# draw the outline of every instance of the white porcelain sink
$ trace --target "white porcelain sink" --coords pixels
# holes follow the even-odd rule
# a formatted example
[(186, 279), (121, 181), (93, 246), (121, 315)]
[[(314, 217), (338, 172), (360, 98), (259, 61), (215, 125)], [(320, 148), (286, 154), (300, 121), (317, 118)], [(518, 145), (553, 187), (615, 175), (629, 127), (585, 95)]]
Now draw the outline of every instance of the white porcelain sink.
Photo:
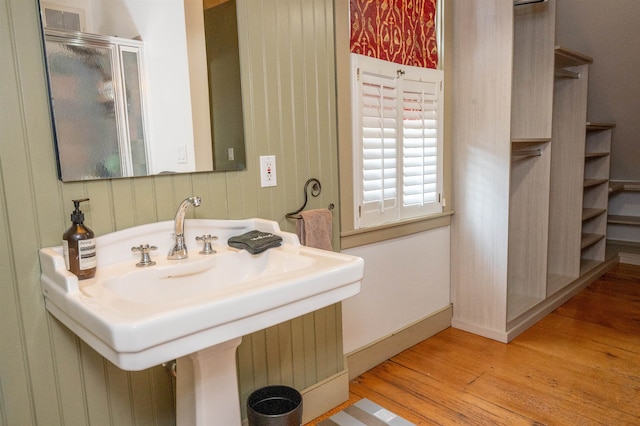
[[(294, 234), (282, 232), (276, 222), (258, 219), (238, 220), (210, 220), (192, 219), (186, 221), (185, 233), (190, 258), (178, 261), (165, 259), (172, 242), (173, 221), (148, 224), (97, 237), (98, 268), (95, 278), (82, 281), (66, 270), (61, 246), (41, 249), (42, 287), (48, 310), (96, 350), (120, 368), (127, 370), (145, 369), (213, 345), (253, 332), (318, 309), (358, 293), (363, 272), (363, 262), (360, 258), (301, 246)], [(228, 238), (255, 229), (283, 236), (283, 245), (255, 255), (226, 246)], [(157, 245), (158, 250), (150, 253), (157, 265), (141, 268), (136, 266), (141, 254), (131, 252), (131, 247), (143, 244)], [(219, 237), (213, 244), (216, 254), (200, 255), (201, 245), (194, 238), (207, 233)]]
[[(167, 254), (174, 241), (172, 236), (174, 221), (168, 221), (140, 226), (97, 237), (98, 261), (95, 278), (81, 280), (66, 270), (61, 246), (40, 249), (41, 282), (47, 310), (103, 356), (124, 370), (141, 370), (175, 359), (180, 359), (232, 340), (233, 352), (243, 336), (343, 300), (358, 293), (363, 273), (363, 260), (357, 257), (301, 246), (295, 234), (282, 232), (276, 222), (259, 219), (235, 220), (216, 220), (188, 219), (185, 225), (185, 234), (190, 257), (183, 260), (166, 260)], [(283, 245), (256, 255), (227, 246), (228, 238), (255, 229), (283, 236)], [(150, 255), (157, 265), (140, 268), (135, 265), (140, 259), (140, 254), (131, 252), (131, 248), (145, 243), (159, 248)], [(201, 245), (194, 237), (209, 234), (219, 237), (213, 244), (216, 254), (200, 255)], [(233, 359), (233, 374), (235, 378), (235, 363)]]

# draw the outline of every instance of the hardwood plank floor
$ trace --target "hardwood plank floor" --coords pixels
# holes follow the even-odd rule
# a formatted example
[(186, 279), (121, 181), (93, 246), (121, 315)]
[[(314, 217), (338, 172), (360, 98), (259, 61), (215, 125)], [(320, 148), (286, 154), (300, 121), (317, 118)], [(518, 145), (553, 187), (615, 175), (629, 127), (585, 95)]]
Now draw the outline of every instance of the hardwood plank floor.
[(362, 398), (366, 398), (418, 425), (447, 425), (452, 424), (497, 425), (539, 424), (556, 425), (640, 425), (640, 266), (620, 264), (507, 345), (455, 329), (450, 328), (386, 361), (351, 381), (349, 401), (309, 424), (313, 425)]

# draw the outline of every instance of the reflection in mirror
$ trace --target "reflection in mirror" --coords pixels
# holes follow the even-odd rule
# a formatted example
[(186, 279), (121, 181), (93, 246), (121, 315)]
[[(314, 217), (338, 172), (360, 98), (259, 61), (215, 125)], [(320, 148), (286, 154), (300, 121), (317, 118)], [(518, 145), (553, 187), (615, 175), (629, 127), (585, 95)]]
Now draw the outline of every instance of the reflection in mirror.
[(58, 166), (61, 180), (68, 181), (216, 170), (240, 170), (245, 168), (245, 155), (239, 57), (235, 0), (194, 0), (52, 0), (56, 3), (40, 2)]

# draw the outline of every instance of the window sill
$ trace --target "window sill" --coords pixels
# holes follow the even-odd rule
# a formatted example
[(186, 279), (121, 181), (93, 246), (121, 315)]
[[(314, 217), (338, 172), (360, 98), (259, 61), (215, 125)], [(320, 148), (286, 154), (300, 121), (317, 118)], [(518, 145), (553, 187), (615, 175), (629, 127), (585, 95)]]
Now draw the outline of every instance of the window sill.
[(374, 227), (342, 232), (340, 236), (341, 249), (347, 249), (409, 235), (434, 229), (450, 225), (451, 221), (451, 216), (455, 213), (452, 211), (446, 211), (441, 213), (420, 218), (399, 222), (391, 223)]

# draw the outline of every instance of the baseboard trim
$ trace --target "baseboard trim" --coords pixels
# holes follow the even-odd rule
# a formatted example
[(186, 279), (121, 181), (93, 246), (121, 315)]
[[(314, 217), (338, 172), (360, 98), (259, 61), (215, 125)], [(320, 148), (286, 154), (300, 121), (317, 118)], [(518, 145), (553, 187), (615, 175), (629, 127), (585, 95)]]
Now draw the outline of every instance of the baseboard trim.
[(303, 398), (303, 425), (309, 422), (348, 400), (349, 396), (349, 377), (348, 370), (346, 369), (316, 384), (301, 391)]
[(635, 253), (619, 252), (618, 255), (620, 263), (627, 264), (636, 265), (640, 266), (640, 254)]
[[(347, 368), (301, 391), (300, 392), (303, 398), (303, 413), (302, 424), (306, 424), (348, 400), (349, 396), (349, 381)], [(242, 426), (248, 426), (248, 420), (246, 417), (242, 419)]]
[(452, 317), (452, 327), (460, 330), (464, 331), (494, 340), (504, 343), (508, 343), (508, 338), (507, 333), (503, 331), (495, 330), (462, 321)]
[(444, 308), (395, 332), (381, 338), (364, 347), (350, 353), (346, 355), (347, 359), (348, 371), (350, 380), (367, 371), (379, 364), (408, 348), (426, 339), (451, 326), (452, 309), (452, 305), (449, 305)]

